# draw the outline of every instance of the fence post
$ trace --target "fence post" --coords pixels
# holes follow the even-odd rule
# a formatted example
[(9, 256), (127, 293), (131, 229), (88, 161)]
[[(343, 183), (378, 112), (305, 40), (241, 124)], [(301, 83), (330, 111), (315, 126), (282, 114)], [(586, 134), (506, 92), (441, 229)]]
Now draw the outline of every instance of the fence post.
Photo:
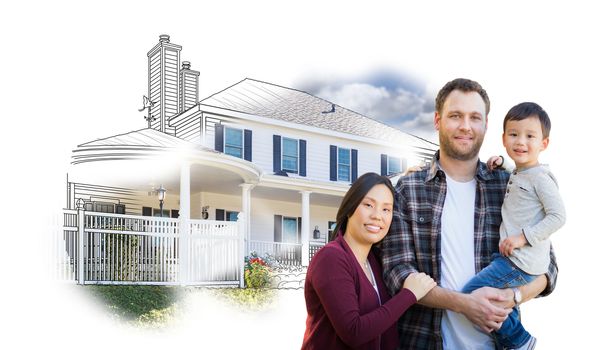
[(191, 244), (190, 213), (190, 163), (186, 160), (182, 162), (180, 172), (180, 197), (179, 226), (179, 285), (187, 285), (190, 281), (190, 269), (191, 265), (190, 248)]
[(240, 273), (240, 277), (239, 284), (240, 288), (245, 288), (245, 278), (244, 274), (245, 270), (245, 254), (246, 254), (245, 250), (247, 242), (245, 228), (245, 219), (246, 221), (245, 213), (240, 212), (237, 217), (238, 218), (237, 223), (238, 234), (239, 248), (239, 260), (240, 268), (239, 266)]
[(85, 281), (85, 274), (84, 276), (85, 268), (85, 247), (84, 243), (85, 233), (85, 212), (83, 202), (80, 198), (77, 202), (77, 213), (78, 241), (78, 278), (78, 283), (83, 285)]

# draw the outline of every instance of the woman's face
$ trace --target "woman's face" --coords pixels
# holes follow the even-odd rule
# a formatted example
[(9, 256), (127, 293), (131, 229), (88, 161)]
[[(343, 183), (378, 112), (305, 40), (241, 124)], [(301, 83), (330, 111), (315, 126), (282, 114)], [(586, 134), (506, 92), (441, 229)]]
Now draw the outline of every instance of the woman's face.
[(366, 195), (355, 210), (353, 214), (349, 217), (345, 234), (350, 236), (354, 241), (364, 244), (371, 245), (378, 242), (383, 239), (389, 230), (389, 226), (392, 220), (393, 202), (393, 195), (387, 186), (380, 184), (374, 186)]

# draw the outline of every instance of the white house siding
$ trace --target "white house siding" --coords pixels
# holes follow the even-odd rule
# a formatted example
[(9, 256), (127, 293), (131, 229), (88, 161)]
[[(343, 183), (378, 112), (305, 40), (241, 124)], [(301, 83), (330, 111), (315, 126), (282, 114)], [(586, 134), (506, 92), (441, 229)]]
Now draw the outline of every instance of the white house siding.
[[(251, 240), (274, 241), (274, 215), (279, 215), (291, 217), (301, 217), (301, 197), (298, 192), (298, 200), (296, 203), (290, 202), (269, 200), (257, 198), (252, 198), (252, 204)], [(322, 237), (324, 237), (328, 221), (334, 221), (337, 213), (337, 207), (333, 207), (317, 206), (311, 205), (310, 210), (310, 224), (309, 231), (311, 236), (315, 225), (318, 225)]]
[[(273, 173), (273, 135), (284, 137), (307, 140), (307, 165), (306, 178), (319, 181), (330, 181), (330, 156), (329, 151), (331, 144), (338, 147), (358, 150), (358, 175), (368, 172), (381, 173), (381, 154), (407, 159), (407, 166), (418, 164), (419, 160), (410, 153), (407, 147), (385, 147), (354, 140), (350, 134), (347, 138), (334, 137), (301, 130), (301, 126), (297, 129), (278, 126), (272, 126), (251, 121), (224, 117), (223, 124), (232, 128), (252, 130), (252, 162), (262, 169), (266, 173)], [(214, 148), (214, 133), (207, 133), (205, 146)], [(210, 115), (210, 117), (218, 118), (218, 116)]]
[[(274, 241), (274, 215), (280, 215), (292, 217), (301, 217), (301, 196), (298, 192), (298, 198), (297, 202), (278, 201), (252, 197), (251, 202), (251, 239), (261, 241)], [(209, 219), (215, 219), (216, 209), (223, 209), (227, 211), (241, 211), (241, 197), (205, 192), (192, 195), (192, 218), (201, 218), (201, 206), (209, 206)], [(324, 238), (327, 231), (328, 221), (334, 221), (337, 213), (337, 207), (320, 206), (311, 205), (310, 212), (310, 227), (309, 231), (311, 236), (315, 225), (318, 226), (322, 237)]]

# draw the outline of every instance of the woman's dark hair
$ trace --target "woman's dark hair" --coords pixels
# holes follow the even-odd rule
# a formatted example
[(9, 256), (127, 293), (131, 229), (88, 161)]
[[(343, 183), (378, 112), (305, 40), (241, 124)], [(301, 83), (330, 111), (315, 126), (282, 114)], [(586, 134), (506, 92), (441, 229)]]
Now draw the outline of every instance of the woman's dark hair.
[(394, 189), (390, 180), (386, 177), (373, 172), (369, 172), (362, 175), (354, 182), (344, 197), (337, 213), (335, 228), (330, 238), (331, 241), (335, 239), (339, 232), (345, 232), (349, 217), (353, 214), (368, 192), (375, 186), (380, 184), (385, 185), (394, 195)]

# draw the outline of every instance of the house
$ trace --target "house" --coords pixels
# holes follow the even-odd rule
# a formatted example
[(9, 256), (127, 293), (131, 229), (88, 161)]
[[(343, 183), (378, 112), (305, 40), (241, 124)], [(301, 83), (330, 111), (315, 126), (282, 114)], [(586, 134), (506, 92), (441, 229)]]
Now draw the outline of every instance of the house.
[[(437, 145), (305, 92), (258, 80), (246, 78), (202, 100), (198, 97), (199, 72), (192, 70), (189, 62), (180, 60), (181, 46), (172, 44), (168, 35), (161, 35), (159, 41), (148, 53), (148, 98), (145, 104), (148, 124), (146, 128), (81, 144), (74, 149), (67, 187), (67, 210), (79, 209), (98, 214), (107, 213), (114, 221), (120, 214), (132, 221), (138, 216), (179, 225), (174, 233), (185, 234), (189, 223), (237, 222), (239, 213), (245, 213), (240, 228), (245, 234), (244, 252), (272, 253), (281, 263), (306, 266), (312, 253), (324, 244), (332, 231), (338, 206), (352, 182), (361, 174), (371, 172), (390, 175), (402, 172), (409, 166), (431, 159)], [(166, 188), (166, 196), (159, 202), (155, 192), (159, 188)], [(103, 233), (118, 233), (113, 222)], [(180, 248), (172, 254), (182, 254), (184, 248)]]

